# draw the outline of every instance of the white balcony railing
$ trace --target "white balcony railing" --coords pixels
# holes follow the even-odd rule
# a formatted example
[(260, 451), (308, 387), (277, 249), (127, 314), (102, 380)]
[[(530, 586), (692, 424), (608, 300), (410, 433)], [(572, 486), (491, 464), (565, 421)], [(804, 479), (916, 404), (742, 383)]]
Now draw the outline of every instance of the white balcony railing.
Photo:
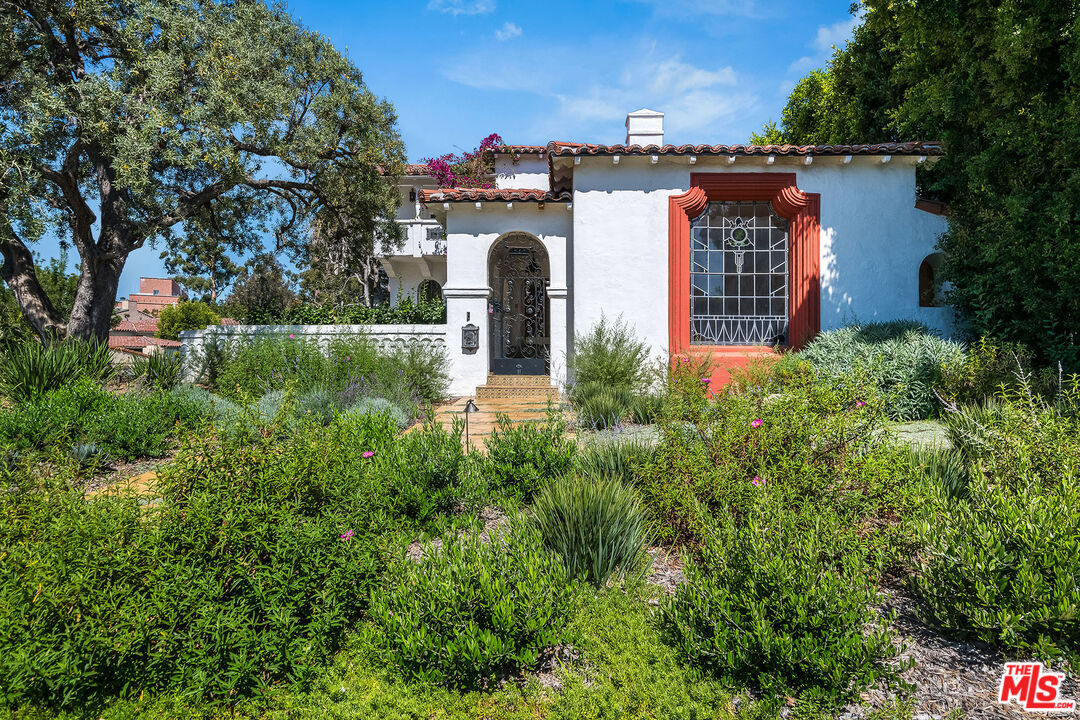
[(435, 219), (413, 219), (399, 222), (405, 227), (406, 235), (404, 242), (400, 249), (394, 250), (391, 256), (414, 256), (412, 257), (446, 255), (446, 243), (443, 229)]

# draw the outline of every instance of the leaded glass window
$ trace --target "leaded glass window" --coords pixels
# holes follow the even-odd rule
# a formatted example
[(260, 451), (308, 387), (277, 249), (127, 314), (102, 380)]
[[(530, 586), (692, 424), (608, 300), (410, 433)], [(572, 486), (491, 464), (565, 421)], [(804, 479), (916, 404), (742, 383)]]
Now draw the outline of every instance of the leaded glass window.
[(710, 202), (701, 216), (691, 223), (691, 343), (696, 344), (721, 345), (774, 345), (787, 343), (789, 315), (788, 265), (789, 259), (788, 221), (774, 213), (770, 202)]

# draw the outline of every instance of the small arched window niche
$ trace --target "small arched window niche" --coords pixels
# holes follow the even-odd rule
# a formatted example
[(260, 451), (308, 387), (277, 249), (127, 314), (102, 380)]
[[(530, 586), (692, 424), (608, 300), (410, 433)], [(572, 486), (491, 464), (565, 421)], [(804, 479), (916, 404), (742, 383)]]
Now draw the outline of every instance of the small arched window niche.
[(925, 257), (920, 264), (918, 271), (918, 301), (919, 307), (944, 307), (944, 294), (941, 281), (941, 269), (944, 259), (944, 255), (938, 251)]
[(443, 300), (443, 294), (441, 285), (436, 281), (432, 279), (427, 279), (420, 283), (417, 292), (418, 300), (422, 301), (439, 301)]

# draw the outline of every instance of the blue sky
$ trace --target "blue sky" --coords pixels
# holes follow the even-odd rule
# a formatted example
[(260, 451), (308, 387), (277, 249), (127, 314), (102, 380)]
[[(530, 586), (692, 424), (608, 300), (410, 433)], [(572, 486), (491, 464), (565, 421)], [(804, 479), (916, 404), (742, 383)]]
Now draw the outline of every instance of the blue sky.
[[(422, 0), (338, 3), (325, 0), (291, 0), (288, 10), (304, 25), (326, 35), (361, 70), (370, 89), (394, 103), (410, 161), (476, 146), (484, 136), (497, 131), (508, 144), (543, 144), (550, 140), (615, 143), (625, 139), (625, 113), (645, 106), (665, 113), (665, 141), (676, 143), (742, 143), (767, 120), (777, 118), (791, 88), (808, 70), (824, 65), (834, 45), (846, 42), (854, 23), (847, 0), (604, 0), (596, 2), (509, 2), (505, 0)], [(158, 251), (145, 247), (130, 257), (119, 287), (121, 297), (137, 289), (138, 276), (164, 274)], [(55, 243), (44, 243), (36, 250), (47, 256), (55, 251)]]

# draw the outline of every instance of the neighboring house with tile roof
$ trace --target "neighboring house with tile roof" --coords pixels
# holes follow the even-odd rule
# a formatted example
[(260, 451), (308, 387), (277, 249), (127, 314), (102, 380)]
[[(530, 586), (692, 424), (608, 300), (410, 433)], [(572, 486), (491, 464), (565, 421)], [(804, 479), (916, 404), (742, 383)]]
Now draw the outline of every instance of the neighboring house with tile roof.
[(403, 201), (399, 220), (410, 228), (406, 250), (381, 259), (397, 293), (432, 292), (435, 283), (447, 302), (447, 346), (451, 352), (452, 393), (469, 394), (493, 375), (539, 375), (563, 382), (575, 332), (586, 332), (602, 318), (622, 316), (657, 355), (709, 353), (721, 370), (746, 363), (746, 358), (804, 344), (818, 332), (858, 321), (916, 319), (948, 335), (954, 330), (951, 310), (941, 307), (936, 275), (941, 259), (934, 246), (946, 223), (941, 205), (916, 198), (916, 167), (935, 162), (945, 150), (936, 142), (806, 146), (776, 145), (665, 145), (662, 113), (644, 109), (627, 115), (625, 142), (608, 145), (554, 141), (544, 146), (506, 145), (496, 149), (494, 189), (438, 188), (421, 165), (399, 180)]

